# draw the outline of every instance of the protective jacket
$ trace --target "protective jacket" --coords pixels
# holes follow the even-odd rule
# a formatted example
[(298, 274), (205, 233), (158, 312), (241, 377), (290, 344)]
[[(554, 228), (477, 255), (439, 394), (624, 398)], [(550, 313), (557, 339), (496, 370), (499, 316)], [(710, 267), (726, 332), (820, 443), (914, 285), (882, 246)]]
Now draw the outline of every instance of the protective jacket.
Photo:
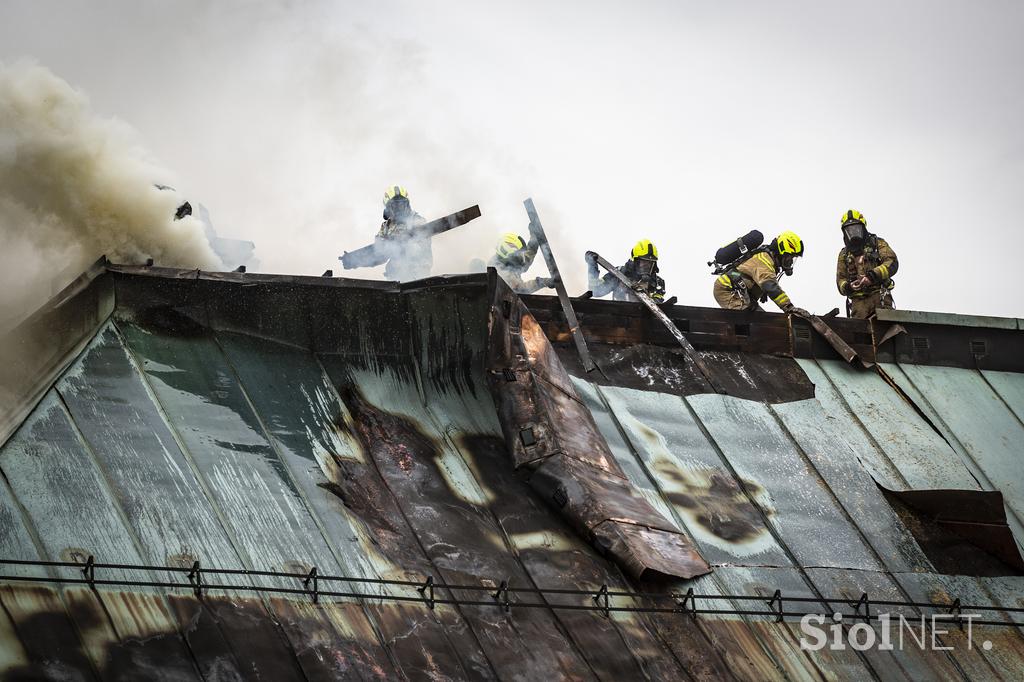
[[(663, 301), (666, 290), (665, 282), (658, 274), (658, 268), (656, 262), (648, 275), (642, 273), (635, 259), (629, 259), (619, 270), (637, 287), (657, 302)], [(620, 280), (610, 273), (601, 276), (596, 262), (590, 262), (588, 273), (589, 287), (594, 297), (602, 297), (612, 292), (614, 300), (627, 301), (638, 301), (630, 288), (625, 286)]]
[[(886, 241), (870, 233), (865, 240), (861, 254), (854, 254), (846, 247), (842, 248), (838, 257), (836, 278), (837, 288), (841, 294), (852, 299), (869, 297), (882, 291), (892, 289), (894, 285), (892, 277), (898, 271), (898, 258)], [(852, 289), (851, 284), (865, 276), (871, 280), (871, 284), (856, 290)]]
[(426, 222), (417, 212), (412, 212), (400, 218), (390, 218), (384, 221), (375, 239), (375, 261), (366, 265), (370, 267), (386, 263), (384, 274), (385, 278), (390, 280), (407, 281), (428, 277), (432, 266), (431, 236), (419, 233), (418, 228)]
[(516, 293), (525, 294), (533, 293), (548, 286), (548, 280), (541, 277), (524, 280), (523, 275), (532, 266), (540, 245), (532, 239), (525, 248), (520, 249), (506, 258), (502, 258), (495, 254), (488, 263), (488, 267), (494, 267), (499, 275)]
[(717, 278), (714, 285), (714, 297), (721, 307), (729, 309), (748, 310), (759, 309), (758, 300), (770, 298), (784, 311), (792, 305), (789, 298), (777, 281), (781, 268), (767, 250), (759, 249), (737, 266)]

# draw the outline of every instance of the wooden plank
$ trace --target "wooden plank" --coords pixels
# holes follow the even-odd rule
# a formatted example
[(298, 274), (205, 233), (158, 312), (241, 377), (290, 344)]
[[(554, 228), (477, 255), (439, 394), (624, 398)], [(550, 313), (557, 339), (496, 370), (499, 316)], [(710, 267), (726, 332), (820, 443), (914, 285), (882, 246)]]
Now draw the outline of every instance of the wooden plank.
[(805, 320), (811, 324), (812, 328), (819, 333), (846, 362), (851, 363), (858, 359), (864, 367), (870, 367), (873, 363), (865, 361), (859, 357), (856, 351), (837, 334), (819, 317), (811, 314), (805, 315), (794, 312), (792, 314)]
[[(481, 215), (480, 207), (475, 205), (452, 214), (426, 223), (419, 227), (416, 231), (426, 236), (432, 237), (467, 223)], [(376, 262), (375, 258), (378, 245), (376, 242), (347, 253), (339, 257), (345, 269), (364, 267)]]
[(538, 241), (551, 276), (554, 280), (554, 287), (574, 340), (583, 368), (588, 373), (597, 367), (591, 357), (577, 319), (575, 312), (569, 299), (550, 246), (531, 197), (523, 202), (530, 219), (529, 228), (532, 237)]
[(694, 364), (716, 392), (721, 392), (713, 378), (709, 369), (683, 334), (653, 300), (645, 293), (634, 288), (632, 282), (614, 266), (601, 256), (595, 253), (596, 261), (610, 273), (631, 290), (634, 295), (650, 310), (676, 340), (682, 348), (688, 360)]

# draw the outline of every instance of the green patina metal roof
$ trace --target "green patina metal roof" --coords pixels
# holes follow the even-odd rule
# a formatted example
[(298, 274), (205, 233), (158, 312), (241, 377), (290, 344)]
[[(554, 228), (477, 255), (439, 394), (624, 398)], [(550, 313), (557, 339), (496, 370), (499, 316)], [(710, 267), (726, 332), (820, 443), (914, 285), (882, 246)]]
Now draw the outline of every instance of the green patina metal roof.
[[(954, 627), (940, 638), (949, 651), (802, 651), (798, 623), (765, 616), (658, 612), (664, 601), (636, 593), (723, 595), (697, 603), (699, 609), (769, 611), (772, 596), (931, 603), (1024, 608), (1022, 571), (1024, 373), (905, 362), (879, 343), (880, 370), (855, 369), (818, 350), (780, 316), (734, 316), (681, 308), (673, 312), (727, 392), (714, 395), (630, 304), (589, 302), (579, 317), (603, 374), (579, 371), (566, 337), (536, 296), (502, 322), (501, 286), (484, 275), (431, 280), (405, 285), (104, 267), (15, 334), (23, 367), (5, 369), (7, 437), (0, 451), (0, 559), (130, 564), (97, 570), (94, 576), (131, 584), (54, 584), (46, 579), (83, 575), (78, 568), (8, 565), (0, 592), (0, 665), (7, 676), (200, 678), (653, 679), (1020, 679), (1024, 674), (1024, 640), (1018, 627), (976, 626), (972, 637), (994, 643), (985, 651)], [(206, 575), (198, 593), (158, 586), (198, 562), (201, 566), (351, 578), (323, 589), (353, 595), (311, 598), (291, 575)], [(588, 517), (609, 500), (587, 501), (587, 478), (557, 478), (553, 466), (607, 471), (631, 514), (612, 534)], [(665, 529), (712, 570), (687, 580), (637, 568), (657, 561)], [(836, 323), (858, 348), (879, 329)], [(431, 610), (415, 587), (428, 575), (441, 585)], [(528, 425), (540, 445), (512, 444), (508, 432)], [(914, 314), (900, 320), (914, 337), (922, 325), (950, 325)], [(613, 593), (611, 604), (651, 611), (599, 611), (602, 585)], [(521, 590), (503, 609), (501, 581)], [(608, 462), (592, 459), (595, 436)], [(997, 609), (985, 618), (1024, 620)]]

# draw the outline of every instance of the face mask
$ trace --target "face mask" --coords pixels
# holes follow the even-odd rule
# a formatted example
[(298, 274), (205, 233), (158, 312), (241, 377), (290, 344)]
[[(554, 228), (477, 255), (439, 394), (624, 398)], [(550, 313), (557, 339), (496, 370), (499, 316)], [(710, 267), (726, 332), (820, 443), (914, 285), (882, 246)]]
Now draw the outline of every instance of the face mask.
[(638, 273), (642, 276), (648, 276), (653, 273), (656, 265), (656, 261), (648, 258), (639, 258), (635, 260)]
[(782, 261), (781, 263), (783, 272), (788, 276), (792, 276), (793, 274), (794, 256), (790, 254), (786, 254), (782, 256)]
[(855, 252), (859, 252), (863, 246), (866, 235), (866, 230), (864, 225), (860, 223), (850, 223), (842, 228), (845, 243), (849, 248)]
[(401, 197), (397, 197), (389, 201), (385, 207), (384, 214), (385, 219), (401, 219), (408, 216), (411, 212), (411, 208), (408, 199)]

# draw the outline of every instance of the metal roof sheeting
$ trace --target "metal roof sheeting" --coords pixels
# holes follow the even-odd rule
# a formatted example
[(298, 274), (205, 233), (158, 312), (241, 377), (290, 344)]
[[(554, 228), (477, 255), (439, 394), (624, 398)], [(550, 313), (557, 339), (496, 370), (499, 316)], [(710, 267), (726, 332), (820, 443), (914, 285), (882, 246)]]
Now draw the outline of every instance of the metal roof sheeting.
[[(943, 575), (876, 482), (898, 492), (1001, 489), (1011, 511), (1018, 505), (1021, 374), (882, 364), (913, 405), (878, 373), (854, 370), (840, 362), (707, 353), (708, 362), (739, 395), (688, 394), (673, 359), (658, 352), (596, 353), (608, 377), (568, 377), (543, 335), (529, 340), (539, 379), (579, 402), (605, 443), (606, 469), (619, 471), (634, 496), (684, 534), (715, 570), (697, 579), (635, 582), (561, 517), (514, 466), (491, 392), (489, 288), (484, 278), (374, 288), (268, 278), (249, 288), (244, 277), (118, 276), (116, 311), (0, 450), (0, 553), (6, 559), (96, 561), (181, 568), (193, 565), (339, 574), (359, 579), (422, 580), (499, 590), (501, 580), (520, 587), (696, 592), (709, 595), (759, 595), (762, 602), (722, 601), (717, 606), (767, 609), (772, 596), (888, 599), (1024, 607), (1024, 577)], [(951, 651), (801, 651), (799, 624), (771, 617), (598, 611), (591, 594), (518, 593), (509, 613), (495, 603), (426, 605), (381, 598), (409, 594), (395, 585), (351, 583), (362, 598), (322, 597), (316, 605), (303, 596), (230, 589), (196, 595), (157, 587), (0, 585), (0, 663), (6, 674), (88, 679), (144, 675), (156, 679), (369, 679), (622, 679), (1019, 679), (1024, 676), (1024, 636), (1015, 628), (980, 628), (996, 648), (967, 650), (957, 629), (939, 637)], [(295, 588), (295, 579), (239, 574), (236, 585)], [(58, 569), (4, 566), (7, 575), (58, 576)], [(165, 571), (134, 569), (119, 572), (133, 580), (165, 580)], [(481, 600), (478, 591), (438, 589), (438, 599)], [(616, 604), (650, 605), (642, 594)], [(516, 607), (549, 604), (588, 609)]]

